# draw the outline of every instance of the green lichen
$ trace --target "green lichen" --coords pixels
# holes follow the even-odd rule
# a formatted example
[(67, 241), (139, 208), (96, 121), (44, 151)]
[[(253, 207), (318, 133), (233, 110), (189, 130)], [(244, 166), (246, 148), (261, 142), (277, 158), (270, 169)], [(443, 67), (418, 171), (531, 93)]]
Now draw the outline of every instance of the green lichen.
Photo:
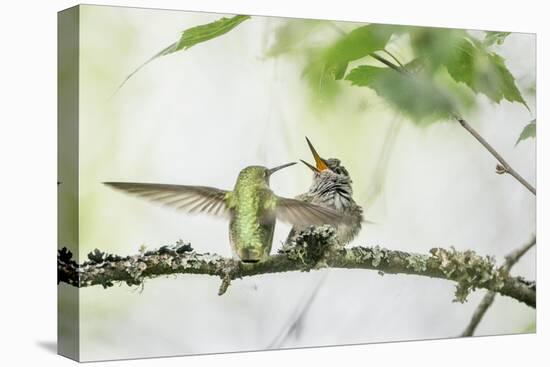
[(427, 261), (428, 261), (426, 256), (418, 254), (412, 254), (406, 258), (407, 262), (407, 268), (412, 269), (416, 272), (425, 272), (427, 269)]
[(503, 287), (506, 274), (502, 269), (496, 267), (494, 258), (489, 256), (481, 257), (471, 250), (463, 251), (458, 251), (452, 246), (450, 250), (439, 248), (430, 249), (430, 252), (435, 260), (439, 269), (447, 277), (457, 282), (454, 301), (462, 303), (466, 301), (469, 294), (478, 288), (486, 288), (495, 291), (497, 291)]
[(382, 261), (387, 260), (387, 250), (379, 246), (375, 246), (375, 247), (371, 249), (372, 257), (372, 264), (374, 267), (378, 267), (382, 262)]
[(388, 250), (377, 245), (373, 247), (356, 247), (351, 249), (354, 257), (361, 262), (370, 261), (373, 267), (379, 267), (381, 264), (389, 262), (389, 252)]
[(325, 226), (311, 227), (299, 233), (289, 241), (285, 243), (279, 251), (279, 253), (284, 254), (290, 259), (294, 261), (298, 261), (305, 265), (307, 270), (318, 267), (325, 263), (325, 260), (329, 253), (337, 248), (337, 244), (334, 238), (335, 231), (332, 226), (326, 225)]

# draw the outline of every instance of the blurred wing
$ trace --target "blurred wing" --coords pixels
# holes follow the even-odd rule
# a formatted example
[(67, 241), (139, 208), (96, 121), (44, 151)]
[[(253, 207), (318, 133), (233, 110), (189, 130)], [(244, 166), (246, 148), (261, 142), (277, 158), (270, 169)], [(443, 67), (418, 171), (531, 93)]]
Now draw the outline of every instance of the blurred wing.
[(226, 216), (228, 213), (228, 208), (225, 200), (227, 191), (209, 187), (146, 183), (116, 182), (105, 182), (104, 184), (127, 193), (138, 196), (151, 201), (160, 203), (173, 208), (191, 213), (204, 213), (221, 216)]
[(337, 225), (349, 221), (349, 217), (341, 214), (334, 210), (314, 204), (294, 199), (277, 197), (276, 214), (279, 220), (295, 225), (304, 226), (329, 224), (332, 225)]

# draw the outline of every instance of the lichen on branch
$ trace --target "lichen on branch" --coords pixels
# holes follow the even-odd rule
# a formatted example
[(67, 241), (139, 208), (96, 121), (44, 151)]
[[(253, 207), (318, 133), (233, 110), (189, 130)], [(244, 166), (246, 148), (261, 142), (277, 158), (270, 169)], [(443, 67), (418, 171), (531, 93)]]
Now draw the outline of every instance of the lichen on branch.
[(236, 260), (209, 253), (200, 254), (195, 252), (190, 244), (179, 241), (174, 245), (161, 247), (156, 250), (144, 251), (132, 256), (120, 256), (106, 253), (96, 249), (88, 255), (88, 260), (78, 265), (72, 258), (72, 254), (65, 247), (58, 252), (58, 283), (62, 282), (81, 288), (100, 284), (105, 288), (113, 286), (115, 282), (124, 282), (129, 285), (141, 285), (145, 279), (175, 274), (200, 274), (220, 277), (222, 283), (218, 293), (223, 295), (233, 280), (248, 276), (295, 271), (309, 271), (324, 267), (347, 269), (361, 269), (374, 270), (384, 274), (405, 274), (444, 279), (456, 282), (455, 301), (464, 302), (471, 291), (482, 288), (511, 297), (532, 307), (536, 307), (536, 284), (519, 277), (514, 277), (496, 266), (493, 258), (479, 256), (473, 251), (459, 251), (455, 249), (434, 248), (427, 254), (419, 254), (387, 249), (378, 246), (366, 247), (339, 248), (336, 244), (333, 231), (329, 226), (310, 228), (299, 235), (290, 244), (284, 245), (278, 254), (270, 256), (266, 261), (254, 264), (244, 264)]

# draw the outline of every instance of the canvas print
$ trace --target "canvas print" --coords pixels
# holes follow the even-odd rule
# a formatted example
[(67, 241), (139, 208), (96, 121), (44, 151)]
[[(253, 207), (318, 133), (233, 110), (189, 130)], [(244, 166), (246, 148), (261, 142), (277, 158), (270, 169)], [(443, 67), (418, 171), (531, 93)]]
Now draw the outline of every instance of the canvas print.
[(493, 30), (469, 30), (355, 22), (84, 5), (59, 12), (58, 125), (58, 353), (82, 361), (172, 356), (536, 332), (536, 97), (535, 35)]

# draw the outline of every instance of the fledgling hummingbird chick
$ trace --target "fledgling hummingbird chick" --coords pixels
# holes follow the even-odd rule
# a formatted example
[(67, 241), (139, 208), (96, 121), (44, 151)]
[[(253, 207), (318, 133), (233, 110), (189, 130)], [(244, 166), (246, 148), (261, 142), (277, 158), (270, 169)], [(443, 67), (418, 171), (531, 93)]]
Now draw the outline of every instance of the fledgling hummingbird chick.
[[(312, 170), (314, 174), (312, 183), (308, 191), (296, 197), (296, 199), (305, 202), (322, 206), (334, 210), (348, 219), (344, 222), (333, 224), (336, 230), (335, 236), (338, 244), (342, 247), (352, 241), (354, 237), (358, 234), (361, 228), (363, 220), (363, 210), (353, 199), (352, 181), (348, 172), (338, 159), (334, 158), (324, 159), (317, 152), (307, 137), (306, 138), (307, 143), (315, 160), (316, 165), (314, 166), (305, 161), (301, 160), (304, 164)], [(306, 228), (303, 226), (294, 226), (291, 230), (287, 239), (287, 243), (293, 239), (298, 233)]]
[(274, 172), (297, 163), (293, 162), (270, 169), (262, 166), (250, 166), (241, 170), (233, 190), (229, 191), (210, 187), (147, 183), (117, 182), (105, 182), (104, 184), (129, 193), (191, 213), (206, 213), (219, 216), (223, 216), (229, 219), (229, 239), (234, 254), (244, 263), (254, 263), (263, 261), (270, 255), (276, 219), (284, 221), (296, 226), (320, 225), (325, 224), (337, 225), (346, 221), (346, 217), (340, 214), (335, 210), (315, 204), (293, 199), (281, 197), (274, 194), (269, 187), (269, 178)]

